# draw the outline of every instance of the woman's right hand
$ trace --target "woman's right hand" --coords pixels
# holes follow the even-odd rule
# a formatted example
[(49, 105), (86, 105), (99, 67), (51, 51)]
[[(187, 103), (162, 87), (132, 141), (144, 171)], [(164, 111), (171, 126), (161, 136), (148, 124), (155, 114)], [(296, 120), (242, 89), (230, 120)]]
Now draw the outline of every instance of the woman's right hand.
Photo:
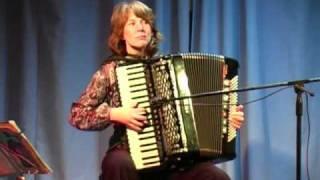
[(116, 122), (123, 124), (128, 128), (138, 132), (142, 130), (145, 125), (146, 124), (147, 124), (146, 110), (143, 108), (135, 106), (130, 106), (132, 107), (126, 107), (112, 108), (110, 113), (110, 117), (111, 121)]

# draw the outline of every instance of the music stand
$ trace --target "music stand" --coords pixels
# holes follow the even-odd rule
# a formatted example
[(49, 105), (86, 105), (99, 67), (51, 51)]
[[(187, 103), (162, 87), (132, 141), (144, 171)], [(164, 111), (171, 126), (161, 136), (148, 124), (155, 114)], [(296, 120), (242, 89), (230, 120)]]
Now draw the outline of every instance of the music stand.
[(32, 145), (13, 120), (11, 120), (4, 122), (0, 122), (0, 177), (5, 176), (16, 176), (17, 180), (20, 179), (24, 179), (24, 174), (47, 174), (52, 172), (51, 168), (42, 160), (38, 153)]

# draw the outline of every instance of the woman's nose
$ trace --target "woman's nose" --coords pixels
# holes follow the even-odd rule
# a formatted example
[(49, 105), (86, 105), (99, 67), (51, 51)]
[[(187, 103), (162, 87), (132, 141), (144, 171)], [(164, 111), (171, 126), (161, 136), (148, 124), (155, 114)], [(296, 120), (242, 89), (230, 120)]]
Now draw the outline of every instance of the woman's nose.
[(143, 30), (144, 28), (144, 27), (143, 23), (139, 22), (140, 23), (136, 23), (136, 29), (139, 30)]

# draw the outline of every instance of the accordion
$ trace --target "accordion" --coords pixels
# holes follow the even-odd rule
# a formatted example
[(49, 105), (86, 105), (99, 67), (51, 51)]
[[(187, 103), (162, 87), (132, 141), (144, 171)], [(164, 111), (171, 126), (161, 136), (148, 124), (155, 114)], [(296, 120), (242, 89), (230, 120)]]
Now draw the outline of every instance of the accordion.
[(226, 161), (235, 158), (235, 148), (236, 130), (230, 126), (228, 120), (229, 112), (235, 110), (237, 103), (237, 93), (232, 93), (200, 97), (189, 98), (195, 95), (207, 92), (236, 90), (238, 86), (238, 63), (233, 59), (218, 55), (199, 53), (186, 53), (163, 56), (155, 60), (135, 60), (129, 61), (123, 60), (116, 69), (116, 73), (121, 102), (122, 106), (130, 105), (133, 102), (138, 103), (139, 107), (144, 107), (147, 112), (148, 125), (140, 132), (127, 129), (127, 135), (130, 154), (132, 158), (137, 170), (146, 170), (158, 168), (174, 168), (180, 166), (202, 159), (210, 159), (218, 161)]

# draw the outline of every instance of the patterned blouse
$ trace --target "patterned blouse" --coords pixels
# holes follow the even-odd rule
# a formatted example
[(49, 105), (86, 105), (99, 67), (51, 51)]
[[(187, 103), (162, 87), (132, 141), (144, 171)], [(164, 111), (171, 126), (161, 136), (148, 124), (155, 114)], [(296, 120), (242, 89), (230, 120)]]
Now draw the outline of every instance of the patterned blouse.
[[(104, 64), (95, 72), (86, 88), (77, 101), (73, 103), (71, 107), (71, 111), (69, 121), (71, 125), (81, 130), (102, 130), (106, 128), (110, 125), (110, 113), (111, 107), (120, 107), (120, 98), (117, 89), (115, 69), (117, 62), (115, 61), (106, 60)], [(110, 146), (118, 143), (124, 139), (125, 126), (119, 124), (114, 124), (115, 131), (113, 136), (110, 141)]]

